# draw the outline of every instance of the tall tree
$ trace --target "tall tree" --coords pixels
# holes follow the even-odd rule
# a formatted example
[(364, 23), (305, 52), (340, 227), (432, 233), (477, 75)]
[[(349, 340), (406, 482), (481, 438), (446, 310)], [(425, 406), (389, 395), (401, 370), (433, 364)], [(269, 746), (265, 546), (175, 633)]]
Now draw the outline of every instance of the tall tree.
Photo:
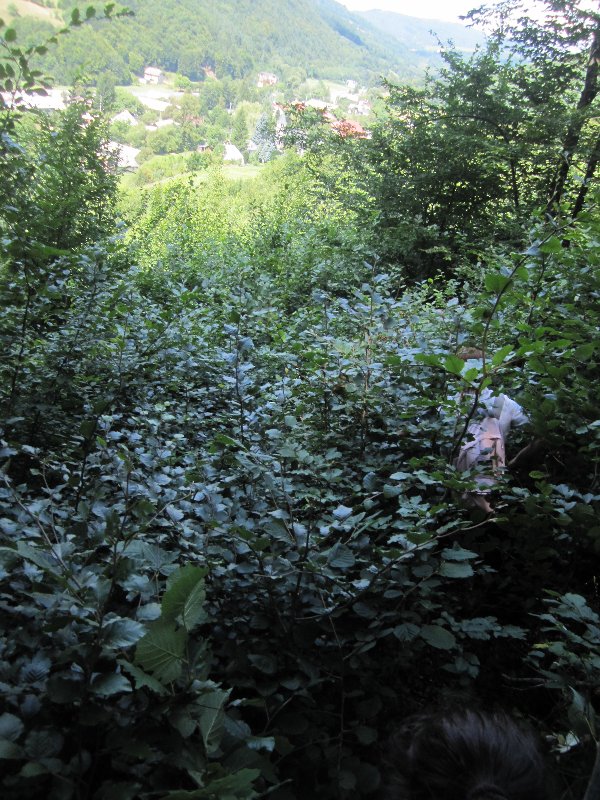
[[(600, 142), (591, 130), (595, 114), (594, 101), (599, 91), (598, 74), (600, 59), (600, 5), (583, 3), (579, 0), (538, 0), (536, 15), (531, 15), (530, 4), (505, 0), (495, 6), (478, 8), (467, 16), (474, 21), (492, 28), (493, 36), (504, 44), (509, 42), (512, 49), (539, 70), (541, 82), (550, 90), (561, 96), (565, 111), (559, 152), (555, 156), (555, 168), (548, 182), (546, 209), (548, 213), (555, 213), (566, 196), (575, 197), (570, 214), (576, 217), (582, 207), (597, 165)], [(543, 26), (539, 22), (539, 11), (545, 11)]]

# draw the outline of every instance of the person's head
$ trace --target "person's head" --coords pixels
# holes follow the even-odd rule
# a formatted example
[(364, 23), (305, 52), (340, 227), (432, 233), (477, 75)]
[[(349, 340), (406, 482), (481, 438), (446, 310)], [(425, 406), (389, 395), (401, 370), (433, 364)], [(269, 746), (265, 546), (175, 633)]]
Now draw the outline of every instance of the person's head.
[(535, 735), (521, 729), (504, 713), (486, 713), (468, 710), (441, 714), (425, 715), (409, 719), (393, 737), (388, 758), (389, 774), (383, 800), (546, 800), (546, 792), (545, 765)]

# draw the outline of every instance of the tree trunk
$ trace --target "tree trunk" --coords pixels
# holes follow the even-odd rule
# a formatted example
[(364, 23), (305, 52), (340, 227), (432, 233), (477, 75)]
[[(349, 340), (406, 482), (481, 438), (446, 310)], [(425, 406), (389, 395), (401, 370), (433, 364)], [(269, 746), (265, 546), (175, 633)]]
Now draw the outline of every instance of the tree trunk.
[(595, 30), (586, 72), (584, 86), (575, 112), (568, 127), (562, 143), (561, 159), (549, 188), (546, 212), (554, 213), (557, 205), (561, 202), (574, 154), (578, 145), (586, 116), (585, 112), (595, 98), (598, 92), (598, 73), (600, 58), (600, 23)]
[(596, 141), (595, 145), (589, 158), (586, 172), (583, 183), (581, 186), (572, 211), (572, 218), (575, 219), (581, 211), (591, 182), (594, 176), (597, 165), (600, 158), (600, 135)]

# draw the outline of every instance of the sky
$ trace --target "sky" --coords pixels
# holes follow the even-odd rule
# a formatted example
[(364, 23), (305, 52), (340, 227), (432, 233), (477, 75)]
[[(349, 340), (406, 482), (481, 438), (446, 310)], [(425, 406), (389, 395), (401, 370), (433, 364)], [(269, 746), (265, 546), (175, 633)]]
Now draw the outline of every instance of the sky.
[(464, 14), (471, 9), (481, 5), (484, 0), (337, 0), (351, 10), (369, 10), (375, 8), (417, 17), (459, 22), (459, 15)]

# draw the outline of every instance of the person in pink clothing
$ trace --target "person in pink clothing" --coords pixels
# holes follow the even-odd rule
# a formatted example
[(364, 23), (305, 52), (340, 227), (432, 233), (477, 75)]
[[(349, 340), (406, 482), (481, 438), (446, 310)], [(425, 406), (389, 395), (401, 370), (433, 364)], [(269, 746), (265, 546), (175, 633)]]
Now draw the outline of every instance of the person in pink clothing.
[[(506, 467), (506, 439), (512, 427), (524, 425), (529, 421), (522, 407), (502, 392), (496, 394), (488, 388), (482, 391), (477, 398), (473, 393), (473, 402), (478, 402), (455, 462), (456, 468), (462, 472), (477, 469), (475, 480), (479, 489), (464, 493), (463, 499), (469, 504), (480, 508), (488, 514), (495, 512), (488, 498), (499, 476)], [(482, 352), (470, 349), (462, 353), (469, 359), (481, 359)]]

